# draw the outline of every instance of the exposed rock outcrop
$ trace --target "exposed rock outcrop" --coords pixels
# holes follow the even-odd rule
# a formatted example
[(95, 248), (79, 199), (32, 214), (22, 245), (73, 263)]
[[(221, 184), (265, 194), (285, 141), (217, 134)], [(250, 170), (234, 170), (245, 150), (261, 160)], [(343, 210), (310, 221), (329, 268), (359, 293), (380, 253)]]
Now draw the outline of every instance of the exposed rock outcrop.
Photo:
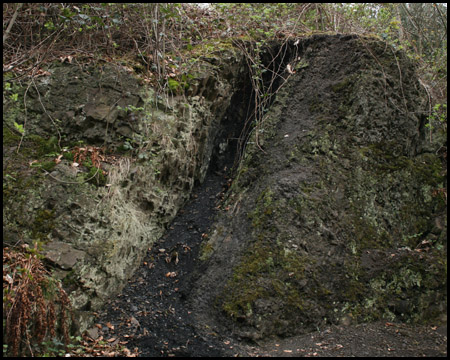
[(291, 66), (297, 71), (279, 92), (270, 110), (249, 142), (228, 199), (229, 211), (221, 216), (203, 251), (204, 266), (190, 300), (206, 314), (201, 321), (216, 317), (222, 323), (225, 319), (236, 334), (253, 340), (272, 335), (286, 336), (311, 331), (328, 323), (346, 323), (381, 319), (426, 322), (440, 317), (446, 308), (446, 201), (432, 190), (445, 185), (443, 164), (424, 138), (424, 122), (426, 118), (426, 96), (414, 72), (414, 67), (404, 54), (374, 39), (352, 36), (330, 36), (320, 35), (289, 43), (291, 55), (297, 52)]
[[(36, 79), (28, 89), (14, 87), (20, 98), (19, 102), (10, 101), (5, 104), (4, 115), (8, 127), (4, 127), (3, 147), (4, 165), (4, 241), (11, 246), (21, 240), (30, 244), (37, 239), (47, 260), (56, 268), (55, 274), (63, 280), (75, 310), (82, 311), (79, 315), (81, 330), (90, 322), (90, 311), (98, 310), (106, 299), (119, 292), (133, 274), (148, 249), (164, 232), (166, 227), (189, 196), (194, 184), (203, 181), (219, 134), (227, 121), (225, 114), (230, 104), (244, 101), (245, 67), (240, 56), (229, 50), (219, 52), (198, 62), (189, 79), (188, 98), (176, 90), (172, 96), (165, 98), (146, 86), (125, 67), (106, 65), (81, 66), (68, 64), (50, 64), (45, 76)], [(22, 125), (26, 135), (21, 143), (19, 135), (14, 132), (14, 123)], [(22, 148), (16, 153), (19, 142)]]
[[(374, 38), (336, 35), (318, 35), (274, 45), (260, 56), (278, 72), (278, 65), (285, 72), (276, 77), (271, 92), (282, 86), (268, 112), (248, 140), (224, 211), (203, 246), (201, 270), (193, 276), (193, 286), (188, 295), (202, 321), (228, 324), (240, 336), (255, 339), (271, 335), (287, 336), (313, 330), (325, 323), (344, 323), (384, 318), (408, 321), (425, 321), (438, 318), (446, 307), (446, 202), (435, 190), (447, 184), (435, 146), (424, 139), (427, 99), (407, 56)], [(106, 299), (118, 293), (135, 271), (149, 247), (156, 241), (188, 198), (195, 184), (203, 181), (209, 165), (219, 168), (225, 152), (233, 150), (254, 100), (242, 53), (230, 48), (212, 56), (199, 58), (186, 85), (173, 80), (167, 83), (173, 94), (165, 99), (123, 67), (92, 65), (51, 64), (45, 73), (27, 88), (13, 87), (20, 101), (4, 97), (3, 169), (4, 173), (4, 237), (6, 244), (37, 241), (67, 288), (83, 329), (89, 324), (91, 311), (99, 310)], [(281, 51), (283, 55), (274, 63), (270, 56)]]

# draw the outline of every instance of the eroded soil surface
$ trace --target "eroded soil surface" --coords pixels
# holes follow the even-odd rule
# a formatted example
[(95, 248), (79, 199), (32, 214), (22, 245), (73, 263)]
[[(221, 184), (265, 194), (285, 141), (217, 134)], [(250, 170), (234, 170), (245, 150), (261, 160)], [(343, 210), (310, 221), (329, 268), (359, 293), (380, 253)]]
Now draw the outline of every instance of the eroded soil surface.
[(140, 356), (186, 356), (205, 357), (228, 356), (447, 356), (447, 326), (436, 327), (430, 326), (413, 327), (405, 324), (393, 324), (385, 321), (376, 323), (344, 326), (332, 326), (310, 334), (284, 339), (275, 339), (255, 344), (248, 344), (232, 338), (222, 331), (195, 322), (194, 317), (196, 309), (190, 307), (186, 295), (192, 286), (191, 274), (196, 266), (201, 242), (206, 236), (217, 212), (222, 194), (228, 187), (226, 172), (222, 171), (209, 174), (204, 182), (196, 191), (191, 200), (175, 219), (165, 236), (149, 250), (146, 259), (129, 284), (117, 298), (111, 299), (97, 321), (103, 328), (95, 334), (111, 341), (125, 343), (130, 350), (137, 348)]
[[(138, 346), (141, 356), (231, 356), (236, 354), (230, 339), (208, 331), (200, 332), (193, 320), (194, 309), (188, 307), (185, 294), (189, 291), (190, 274), (195, 267), (202, 239), (208, 235), (208, 231), (214, 219), (222, 195), (227, 186), (226, 171), (211, 173), (197, 190), (190, 201), (174, 220), (165, 236), (150, 249), (143, 264), (120, 296), (110, 301), (104, 313), (100, 316), (99, 321), (102, 325), (105, 338), (115, 335), (128, 342), (127, 346), (130, 350)], [(107, 322), (115, 328), (107, 327)]]

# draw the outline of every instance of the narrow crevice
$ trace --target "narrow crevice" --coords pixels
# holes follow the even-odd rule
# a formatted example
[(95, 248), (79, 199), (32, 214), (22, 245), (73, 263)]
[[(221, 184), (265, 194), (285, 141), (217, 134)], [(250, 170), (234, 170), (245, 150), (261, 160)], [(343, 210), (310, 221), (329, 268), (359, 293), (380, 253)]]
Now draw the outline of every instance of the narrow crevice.
[[(239, 346), (234, 340), (223, 335), (212, 335), (202, 330), (202, 325), (196, 322), (196, 311), (202, 311), (194, 308), (188, 299), (197, 278), (200, 263), (199, 258), (203, 241), (207, 240), (215, 220), (225, 193), (238, 166), (238, 161), (252, 130), (252, 116), (255, 112), (254, 92), (251, 84), (249, 71), (245, 71), (245, 76), (237, 80), (238, 90), (233, 94), (229, 106), (222, 117), (216, 130), (209, 165), (204, 181), (194, 187), (191, 198), (181, 210), (168, 227), (166, 234), (157, 241), (148, 252), (143, 264), (138, 270), (119, 296), (109, 302), (100, 318), (100, 322), (114, 325), (116, 333), (134, 333), (128, 339), (130, 347), (138, 347), (142, 356), (233, 356)], [(267, 57), (267, 65), (278, 71), (284, 67), (281, 63), (271, 63)], [(271, 81), (269, 88), (274, 91), (279, 87), (280, 81)], [(133, 317), (137, 326), (126, 326)], [(104, 327), (105, 336), (111, 330)]]

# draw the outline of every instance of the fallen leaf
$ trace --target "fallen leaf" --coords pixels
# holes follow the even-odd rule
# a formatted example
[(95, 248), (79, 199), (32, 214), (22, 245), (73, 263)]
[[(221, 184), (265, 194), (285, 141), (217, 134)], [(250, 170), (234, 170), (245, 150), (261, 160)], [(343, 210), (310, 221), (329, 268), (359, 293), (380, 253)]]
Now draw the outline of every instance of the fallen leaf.
[(2, 278), (7, 281), (10, 285), (11, 284), (13, 283), (13, 280), (9, 274), (8, 274)]
[(61, 158), (64, 156), (61, 154), (54, 160), (56, 164), (59, 164), (61, 162)]
[(106, 325), (109, 329), (114, 330), (114, 326), (109, 322), (107, 322)]
[(137, 327), (140, 327), (140, 323), (139, 322), (136, 318), (132, 316), (130, 320), (131, 324)]
[(110, 343), (115, 341), (116, 339), (117, 338), (113, 338), (105, 340)]
[(293, 74), (296, 72), (293, 70), (292, 71), (292, 67), (289, 63), (286, 68), (288, 72), (288, 73)]

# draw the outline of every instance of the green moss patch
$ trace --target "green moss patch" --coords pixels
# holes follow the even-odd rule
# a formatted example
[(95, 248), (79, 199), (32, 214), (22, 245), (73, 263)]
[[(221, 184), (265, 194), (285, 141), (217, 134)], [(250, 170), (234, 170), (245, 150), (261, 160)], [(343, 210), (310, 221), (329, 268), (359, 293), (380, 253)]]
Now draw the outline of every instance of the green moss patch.
[(307, 257), (301, 257), (294, 253), (279, 246), (266, 243), (257, 242), (250, 247), (244, 255), (241, 262), (234, 270), (232, 278), (227, 284), (219, 301), (222, 308), (226, 315), (236, 321), (243, 321), (251, 324), (260, 323), (262, 327), (268, 324), (276, 324), (278, 316), (285, 320), (292, 316), (297, 318), (306, 317), (311, 306), (301, 290), (307, 280), (306, 269), (311, 262)]

